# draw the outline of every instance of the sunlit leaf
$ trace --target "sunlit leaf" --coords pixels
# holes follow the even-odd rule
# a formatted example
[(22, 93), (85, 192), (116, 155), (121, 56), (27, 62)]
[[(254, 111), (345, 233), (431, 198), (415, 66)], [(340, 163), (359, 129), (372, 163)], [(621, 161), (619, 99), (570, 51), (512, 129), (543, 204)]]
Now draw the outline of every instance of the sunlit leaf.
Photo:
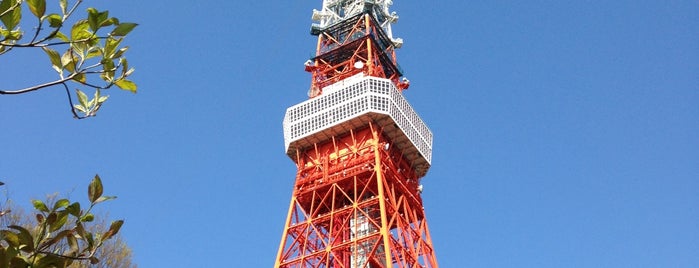
[(101, 62), (103, 66), (103, 74), (102, 72), (101, 77), (104, 81), (108, 82), (112, 82), (114, 78), (115, 70), (115, 65), (113, 60), (106, 58), (102, 58)]
[(111, 18), (109, 18), (103, 21), (102, 22), (100, 26), (102, 27), (114, 25), (118, 25), (119, 24), (119, 20), (117, 18), (113, 17)]
[(100, 177), (96, 174), (89, 186), (88, 189), (88, 197), (90, 201), (94, 203), (98, 198), (102, 196), (103, 192), (103, 186)]
[(73, 106), (75, 107), (74, 108), (79, 111), (83, 113), (87, 113), (87, 108), (82, 105), (77, 104)]
[(54, 38), (58, 38), (60, 40), (64, 42), (69, 42), (69, 40), (67, 36), (61, 32), (59, 31), (60, 32), (56, 32), (56, 35), (55, 33)]
[(118, 50), (117, 51), (112, 57), (114, 58), (118, 58), (122, 57), (124, 53), (128, 50), (128, 47), (123, 47)]
[(71, 38), (73, 41), (82, 40), (89, 38), (93, 34), (89, 32), (89, 24), (87, 20), (80, 20), (75, 23), (71, 29)]
[(102, 196), (99, 198), (94, 202), (95, 204), (110, 200), (116, 199), (118, 197), (114, 196)]
[(73, 80), (81, 83), (85, 83), (86, 81), (86, 75), (83, 73), (80, 73), (76, 74), (73, 78)]
[(55, 70), (60, 74), (62, 73), (62, 69), (61, 58), (60, 54), (56, 51), (50, 48), (46, 47), (42, 47), (42, 48), (47, 55), (48, 55), (54, 69)]
[(71, 202), (67, 199), (60, 199), (54, 204), (53, 209), (56, 210), (60, 208), (64, 208), (68, 206), (70, 203)]
[(137, 85), (133, 82), (129, 80), (125, 79), (122, 79), (115, 82), (115, 84), (120, 88), (124, 90), (127, 90), (132, 92), (135, 93), (137, 92)]
[(46, 9), (46, 0), (28, 0), (26, 1), (30, 10), (37, 18), (41, 18), (44, 14)]
[(133, 23), (121, 23), (115, 27), (110, 34), (110, 35), (115, 36), (125, 36), (133, 30), (139, 24)]
[(36, 200), (32, 200), (32, 203), (35, 209), (44, 212), (48, 212), (49, 210), (48, 208), (43, 201), (34, 199)]
[(64, 69), (71, 73), (75, 71), (76, 62), (75, 61), (75, 56), (70, 48), (61, 56), (61, 65), (62, 65)]
[(99, 12), (94, 8), (91, 7), (87, 9), (88, 15), (88, 21), (89, 27), (93, 32), (97, 30), (98, 28), (99, 20), (98, 15), (99, 17)]
[(102, 55), (102, 51), (99, 48), (99, 47), (94, 46), (89, 49), (87, 55), (85, 59), (89, 59), (95, 57), (100, 56)]
[(67, 10), (67, 0), (59, 0), (59, 4), (62, 12), (62, 14), (66, 14)]
[(43, 19), (45, 19), (49, 22), (49, 26), (53, 28), (61, 27), (63, 23), (62, 18), (59, 14), (56, 14), (55, 13), (48, 15)]
[[(21, 5), (15, 0), (0, 0), (0, 13), (5, 13), (0, 19), (8, 30), (14, 30), (19, 23), (21, 19)], [(6, 13), (9, 9), (13, 9)]]
[(106, 41), (104, 47), (104, 57), (106, 58), (113, 59), (117, 48), (123, 39), (124, 38), (116, 38), (108, 37)]
[(23, 31), (17, 30), (13, 31), (9, 31), (7, 35), (4, 37), (8, 40), (20, 40), (22, 37)]
[(120, 63), (122, 66), (122, 78), (124, 78), (128, 76), (129, 75), (128, 73), (129, 67), (128, 60), (126, 58), (122, 58), (120, 59)]
[[(76, 89), (76, 91), (80, 105), (81, 105), (84, 107), (90, 107), (87, 105), (88, 99), (88, 98), (86, 94), (78, 89)], [(89, 190), (90, 192), (91, 190), (91, 185)]]

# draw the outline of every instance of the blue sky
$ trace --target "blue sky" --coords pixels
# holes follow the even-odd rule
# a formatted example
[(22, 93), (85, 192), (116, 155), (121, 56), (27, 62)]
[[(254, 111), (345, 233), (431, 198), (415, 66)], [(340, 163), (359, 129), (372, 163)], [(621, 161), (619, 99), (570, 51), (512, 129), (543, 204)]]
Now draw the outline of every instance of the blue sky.
[[(699, 46), (699, 2), (688, 1), (395, 1), (393, 8), (400, 16), (393, 33), (406, 41), (398, 53), (399, 63), (412, 83), (405, 96), (434, 132), (433, 167), (424, 179), (423, 199), (438, 260), (442, 267), (699, 267)], [(132, 48), (127, 54), (140, 90), (136, 95), (115, 89), (104, 92), (111, 96), (95, 119), (73, 120), (60, 87), (20, 96), (0, 96), (0, 180), (6, 183), (10, 198), (29, 207), (29, 199), (57, 192), (85, 201), (85, 189), (95, 172), (102, 176), (107, 193), (120, 197), (102, 207), (113, 217), (127, 220), (122, 230), (140, 267), (270, 267), (274, 263), (293, 185), (295, 166), (285, 155), (281, 124), (285, 108), (305, 100), (310, 78), (301, 65), (313, 54), (316, 40), (309, 33), (311, 9), (320, 9), (322, 1), (86, 1), (86, 5), (111, 10), (111, 15), (141, 24), (125, 41)], [(0, 58), (0, 88), (12, 88), (25, 83), (54, 79), (48, 60), (43, 55)]]

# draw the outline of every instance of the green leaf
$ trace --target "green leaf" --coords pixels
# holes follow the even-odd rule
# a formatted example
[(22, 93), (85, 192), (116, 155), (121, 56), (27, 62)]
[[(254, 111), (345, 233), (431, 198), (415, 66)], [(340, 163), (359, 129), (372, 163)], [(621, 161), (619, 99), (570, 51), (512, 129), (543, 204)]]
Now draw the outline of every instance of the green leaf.
[[(2, 0), (0, 3), (0, 13), (6, 13), (0, 19), (8, 30), (14, 30), (19, 23), (21, 19), (21, 7), (20, 3), (15, 0)], [(8, 12), (8, 10), (12, 10)]]
[(20, 249), (26, 252), (30, 252), (34, 250), (34, 244), (33, 237), (30, 232), (26, 229), (20, 226), (14, 225), (12, 225), (7, 227), (18, 231), (19, 244), (25, 246)]
[[(76, 91), (80, 105), (81, 105), (84, 107), (88, 107), (87, 105), (88, 99), (87, 95), (83, 92), (78, 89), (76, 89)], [(92, 188), (88, 189), (91, 190), (91, 189)], [(92, 187), (91, 185), (90, 187)], [(94, 180), (93, 181), (94, 183)]]
[(115, 84), (120, 88), (124, 90), (127, 90), (132, 92), (135, 93), (137, 92), (137, 85), (133, 82), (129, 80), (125, 79), (122, 79), (115, 82)]
[(72, 235), (72, 230), (62, 230), (49, 240), (44, 242), (39, 245), (39, 248), (46, 248), (59, 242), (64, 238), (68, 237), (71, 233)]
[(131, 74), (130, 73), (129, 70), (130, 72), (128, 61), (126, 58), (120, 58), (120, 65), (122, 65), (122, 73), (121, 78), (124, 78)]
[(88, 21), (89, 27), (93, 32), (97, 30), (98, 29), (99, 21), (99, 12), (94, 8), (91, 7), (87, 9), (88, 15)]
[(47, 55), (48, 55), (54, 69), (55, 70), (60, 74), (62, 74), (62, 67), (61, 58), (60, 54), (56, 51), (50, 48), (46, 47), (42, 47), (42, 48)]
[(128, 50), (128, 46), (124, 47), (123, 47), (118, 50), (113, 56), (113, 58), (121, 58), (126, 51)]
[(80, 220), (82, 222), (92, 222), (94, 219), (94, 214), (90, 213), (87, 213), (87, 214), (81, 217)]
[(113, 59), (115, 54), (117, 50), (116, 50), (119, 45), (123, 39), (124, 38), (116, 38), (108, 37), (105, 43), (104, 50), (104, 57), (109, 59)]
[(113, 81), (115, 72), (115, 65), (113, 60), (106, 58), (104, 58), (100, 61), (103, 66), (103, 71), (100, 75), (100, 76), (104, 81), (112, 83), (111, 82)]
[(114, 25), (118, 25), (119, 24), (119, 20), (117, 18), (113, 17), (111, 18), (109, 18), (103, 21), (102, 22), (100, 26), (103, 27)]
[(49, 23), (49, 26), (53, 28), (57, 28), (62, 26), (63, 22), (62, 17), (58, 14), (53, 13), (44, 17)]
[(80, 73), (76, 74), (73, 78), (73, 80), (81, 83), (85, 83), (86, 81), (86, 75), (83, 73)]
[(67, 12), (67, 0), (59, 0), (60, 7), (62, 12), (62, 14), (66, 14)]
[(122, 220), (118, 220), (113, 222), (112, 222), (108, 231), (104, 233), (102, 237), (102, 241), (106, 240), (112, 237), (118, 233), (124, 221)]
[(77, 104), (73, 106), (75, 107), (74, 108), (79, 111), (83, 113), (88, 113), (87, 108), (82, 105)]
[(57, 217), (55, 221), (53, 223), (49, 224), (49, 230), (52, 232), (56, 231), (60, 229), (64, 226), (67, 221), (68, 217), (68, 215), (67, 211), (62, 211), (57, 213)]
[(8, 244), (13, 247), (18, 247), (20, 243), (19, 236), (13, 232), (12, 232), (8, 230), (0, 230), (0, 236), (1, 236), (3, 240), (7, 241)]
[(55, 33), (54, 38), (58, 38), (60, 40), (64, 42), (69, 42), (69, 40), (67, 36), (61, 32), (59, 31), (60, 32), (56, 32), (56, 35)]
[(23, 31), (17, 30), (15, 31), (9, 31), (6, 36), (5, 38), (8, 40), (20, 40), (22, 37)]
[(67, 199), (59, 199), (54, 205), (53, 210), (56, 210), (60, 208), (66, 208), (70, 203), (71, 202)]
[(89, 186), (88, 189), (88, 197), (90, 201), (94, 203), (98, 198), (102, 196), (103, 192), (103, 186), (100, 177), (96, 174)]
[(110, 34), (110, 35), (115, 36), (125, 36), (133, 30), (139, 24), (133, 23), (121, 23), (115, 27)]
[(66, 207), (66, 211), (68, 211), (68, 213), (76, 217), (78, 217), (80, 214), (80, 203), (76, 202), (75, 202)]
[(65, 70), (66, 70), (72, 74), (75, 70), (76, 64), (75, 60), (75, 56), (72, 51), (73, 50), (69, 49), (62, 55), (61, 60), (61, 64)]
[(78, 235), (83, 238), (86, 237), (87, 233), (83, 225), (79, 220), (77, 223), (76, 221), (76, 227), (75, 225), (74, 229), (77, 234)]
[(95, 57), (100, 56), (102, 55), (102, 51), (96, 46), (92, 46), (94, 47), (89, 48), (87, 55), (85, 59), (89, 59)]
[(89, 24), (87, 20), (80, 20), (75, 23), (71, 29), (71, 39), (74, 41), (82, 40), (90, 38), (92, 34), (89, 30)]
[(38, 18), (42, 18), (46, 10), (46, 0), (26, 0), (27, 3), (31, 12)]
[(114, 196), (103, 196), (99, 198), (94, 202), (95, 204), (110, 200), (116, 199), (118, 197)]
[(107, 25), (111, 23), (109, 20), (108, 15), (108, 11), (99, 12), (99, 11), (93, 8), (89, 8), (87, 9), (88, 15), (88, 22), (90, 26), (90, 28), (93, 32), (97, 32), (101, 27)]
[(35, 209), (36, 209), (43, 212), (49, 212), (49, 210), (48, 208), (43, 201), (34, 199), (33, 201), (32, 199), (32, 203)]

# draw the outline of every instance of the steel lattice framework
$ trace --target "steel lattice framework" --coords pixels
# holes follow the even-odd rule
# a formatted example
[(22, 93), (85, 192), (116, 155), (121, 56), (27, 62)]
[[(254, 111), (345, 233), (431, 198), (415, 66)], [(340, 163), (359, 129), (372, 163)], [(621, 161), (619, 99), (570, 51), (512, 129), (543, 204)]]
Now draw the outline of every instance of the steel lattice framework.
[(318, 36), (317, 55), (306, 63), (306, 68), (312, 75), (310, 99), (287, 109), (284, 121), (284, 133), (286, 153), (297, 164), (297, 173), (287, 218), (275, 264), (278, 268), (326, 267), (349, 268), (438, 267), (426, 220), (421, 196), (422, 188), (420, 181), (431, 165), (432, 149), (432, 133), (401, 94), (408, 84), (396, 62), (395, 49), (402, 44), (402, 40), (392, 38), (390, 24), (397, 20), (395, 13), (389, 13), (390, 0), (324, 0), (322, 11), (314, 10), (313, 17), (318, 23), (312, 26), (311, 33)]

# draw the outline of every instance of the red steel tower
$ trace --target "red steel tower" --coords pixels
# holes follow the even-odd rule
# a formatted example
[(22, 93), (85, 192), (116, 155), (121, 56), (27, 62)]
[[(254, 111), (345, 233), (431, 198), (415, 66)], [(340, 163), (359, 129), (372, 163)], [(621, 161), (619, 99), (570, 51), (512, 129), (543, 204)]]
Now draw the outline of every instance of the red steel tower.
[(396, 62), (395, 49), (402, 45), (402, 40), (392, 36), (391, 26), (399, 17), (389, 11), (392, 0), (324, 0), (322, 10), (313, 10), (311, 34), (318, 36), (317, 52), (315, 57), (306, 62), (306, 70), (313, 75), (308, 100), (287, 109), (284, 121), (284, 133), (286, 153), (297, 165), (297, 172), (288, 214), (274, 268), (334, 267), (339, 268), (438, 267), (427, 224), (421, 197), (422, 187), (420, 180), (431, 166), (432, 134), (401, 93), (409, 85)]

